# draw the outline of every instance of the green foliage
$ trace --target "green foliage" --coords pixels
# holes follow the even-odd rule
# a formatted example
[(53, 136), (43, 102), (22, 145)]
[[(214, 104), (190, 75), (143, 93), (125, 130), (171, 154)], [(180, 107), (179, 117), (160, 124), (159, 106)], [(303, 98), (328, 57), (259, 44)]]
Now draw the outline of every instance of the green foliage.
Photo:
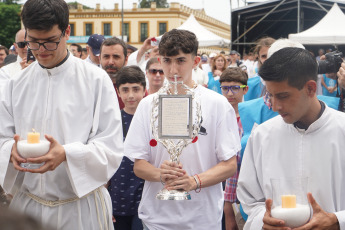
[(0, 44), (5, 46), (8, 48), (14, 43), (15, 39), (15, 35), (20, 28), (21, 28), (20, 11), (20, 5), (16, 4), (10, 4), (0, 3)]
[(151, 2), (156, 2), (156, 7), (159, 8), (167, 8), (169, 7), (169, 3), (168, 5), (167, 0), (139, 0), (139, 8), (150, 8), (151, 6)]
[[(78, 2), (77, 1), (68, 3), (67, 2), (69, 9), (78, 9)], [(84, 10), (85, 9), (93, 9), (93, 8), (83, 5), (82, 4)]]

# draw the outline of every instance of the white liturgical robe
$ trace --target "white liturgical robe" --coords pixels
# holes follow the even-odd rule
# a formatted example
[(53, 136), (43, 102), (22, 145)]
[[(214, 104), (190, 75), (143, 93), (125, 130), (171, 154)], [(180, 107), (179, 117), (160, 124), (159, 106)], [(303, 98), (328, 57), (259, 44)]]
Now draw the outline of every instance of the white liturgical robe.
[[(50, 69), (42, 68), (36, 61), (17, 75), (9, 80), (0, 99), (0, 184), (4, 187), (5, 191), (14, 195), (10, 208), (23, 212), (36, 218), (45, 225), (49, 225), (54, 229), (78, 230), (99, 229), (113, 229), (111, 200), (109, 194), (104, 186), (116, 171), (121, 162), (123, 155), (122, 131), (121, 116), (116, 95), (111, 81), (105, 71), (70, 55), (64, 63), (57, 67)], [(45, 128), (45, 133), (50, 134), (64, 147), (67, 160), (61, 164), (54, 170), (42, 174), (36, 173), (26, 173), (17, 171), (9, 161), (12, 147), (14, 134), (20, 134), (25, 139), (25, 130), (38, 123)], [(75, 199), (71, 202), (55, 206), (43, 205), (46, 201), (59, 201), (69, 199)], [(38, 202), (31, 197), (39, 197), (44, 202)]]
[(286, 124), (280, 115), (269, 120), (256, 128), (252, 133), (248, 141), (246, 149), (244, 153), (238, 184), (237, 194), (244, 210), (249, 216), (244, 229), (261, 230), (263, 224), (262, 220), (265, 212), (265, 200), (269, 198), (272, 199), (272, 187), (269, 179), (308, 177), (308, 192), (312, 193), (316, 201), (326, 212), (333, 213), (337, 216), (341, 229), (345, 230), (345, 182), (344, 178), (345, 172), (345, 114), (337, 111), (326, 106), (324, 111), (320, 118), (310, 125), (307, 130), (302, 130), (297, 128), (292, 124)]

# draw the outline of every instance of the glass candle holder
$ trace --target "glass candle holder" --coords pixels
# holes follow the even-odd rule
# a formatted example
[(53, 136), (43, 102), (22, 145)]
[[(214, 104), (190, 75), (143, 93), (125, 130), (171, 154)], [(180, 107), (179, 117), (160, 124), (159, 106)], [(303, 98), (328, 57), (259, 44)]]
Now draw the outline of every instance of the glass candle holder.
[(308, 177), (298, 177), (296, 178), (289, 178), (271, 179), (272, 192), (273, 198), (272, 196), (273, 202), (271, 212), (271, 216), (277, 219), (284, 220), (286, 227), (294, 228), (302, 226), (308, 222), (310, 218), (311, 212), (307, 197), (308, 181)]
[[(43, 125), (42, 120), (28, 122), (27, 120), (23, 119), (21, 123), (20, 138), (17, 144), (17, 149), (19, 154), (25, 159), (30, 158), (34, 158), (39, 157), (46, 154), (49, 150), (50, 146), (50, 142), (45, 139), (44, 135), (46, 132), (46, 125)], [(37, 163), (25, 162), (27, 163), (21, 163), (21, 167), (25, 168), (34, 169), (41, 167), (44, 163), (35, 164)]]

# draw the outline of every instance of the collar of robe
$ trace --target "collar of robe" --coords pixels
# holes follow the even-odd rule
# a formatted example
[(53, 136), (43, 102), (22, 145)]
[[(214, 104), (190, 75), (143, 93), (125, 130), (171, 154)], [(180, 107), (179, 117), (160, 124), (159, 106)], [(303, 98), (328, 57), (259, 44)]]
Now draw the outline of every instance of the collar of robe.
[(67, 49), (67, 54), (65, 58), (59, 63), (55, 66), (51, 68), (47, 68), (42, 65), (39, 63), (38, 64), (44, 69), (50, 69), (55, 68), (60, 66), (64, 63), (65, 63), (68, 58), (70, 54), (70, 53)]

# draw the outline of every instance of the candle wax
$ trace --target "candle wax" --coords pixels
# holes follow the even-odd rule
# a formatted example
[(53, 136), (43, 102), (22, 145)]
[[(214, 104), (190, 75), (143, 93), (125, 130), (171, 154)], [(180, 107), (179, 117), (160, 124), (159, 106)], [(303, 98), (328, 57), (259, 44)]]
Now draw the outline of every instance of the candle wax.
[(296, 196), (294, 195), (283, 195), (281, 196), (282, 202), (282, 208), (296, 208)]
[(32, 144), (41, 142), (40, 141), (40, 133), (36, 132), (29, 132), (27, 135), (27, 143)]

